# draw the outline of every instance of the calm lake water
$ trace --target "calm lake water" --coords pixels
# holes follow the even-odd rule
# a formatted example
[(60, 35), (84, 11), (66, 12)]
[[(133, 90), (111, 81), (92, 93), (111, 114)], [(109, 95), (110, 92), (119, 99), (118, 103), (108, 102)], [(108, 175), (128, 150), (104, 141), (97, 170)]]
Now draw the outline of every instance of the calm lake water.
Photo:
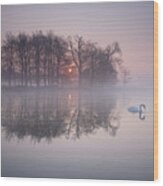
[[(47, 91), (7, 92), (2, 92), (2, 176), (11, 177), (42, 177), (65, 178), (113, 179), (122, 179), (149, 180), (153, 179), (153, 89), (146, 89), (126, 90), (116, 89), (109, 91), (82, 91), (80, 94), (78, 90), (64, 91)], [(134, 114), (128, 111), (128, 108), (132, 106), (138, 106), (145, 103), (146, 108), (143, 115), (136, 113)]]

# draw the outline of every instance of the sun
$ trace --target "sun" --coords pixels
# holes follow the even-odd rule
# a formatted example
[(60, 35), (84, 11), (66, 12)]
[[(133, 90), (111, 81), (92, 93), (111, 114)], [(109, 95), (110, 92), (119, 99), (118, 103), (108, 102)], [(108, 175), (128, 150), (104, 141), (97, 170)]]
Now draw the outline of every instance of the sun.
[(71, 67), (70, 69), (69, 67), (68, 72), (71, 73), (72, 71)]

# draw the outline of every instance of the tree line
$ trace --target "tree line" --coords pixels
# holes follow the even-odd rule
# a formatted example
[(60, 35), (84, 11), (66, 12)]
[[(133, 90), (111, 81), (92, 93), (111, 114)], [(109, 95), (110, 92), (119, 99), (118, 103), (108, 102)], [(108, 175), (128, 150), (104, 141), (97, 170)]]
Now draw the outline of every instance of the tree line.
[(1, 49), (2, 53), (1, 57), (2, 65), (1, 63), (2, 81), (2, 85), (9, 86), (20, 86), (24, 87), (31, 86), (58, 86), (62, 85), (71, 80), (72, 76), (68, 75), (72, 71), (66, 71), (69, 67), (73, 66), (74, 73), (73, 77), (78, 83), (79, 87), (86, 83), (92, 86), (97, 83), (104, 83), (108, 82), (112, 83), (116, 83), (120, 73), (125, 76), (126, 71), (123, 65), (122, 57), (122, 52), (117, 41), (103, 48), (96, 43), (90, 41), (86, 41), (82, 36), (76, 36), (72, 37), (70, 36), (66, 38), (56, 35), (51, 31), (46, 34), (44, 34), (41, 30), (30, 35), (25, 33), (20, 33), (17, 35), (13, 35), (12, 33), (8, 33), (3, 41)]

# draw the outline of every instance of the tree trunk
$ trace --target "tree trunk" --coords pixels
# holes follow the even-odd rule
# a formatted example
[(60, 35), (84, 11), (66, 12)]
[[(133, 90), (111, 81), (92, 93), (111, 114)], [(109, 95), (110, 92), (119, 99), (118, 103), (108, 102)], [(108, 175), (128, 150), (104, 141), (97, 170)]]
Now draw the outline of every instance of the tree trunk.
[(40, 85), (40, 74), (39, 65), (38, 63), (36, 70), (36, 84), (38, 88)]
[(25, 85), (27, 88), (28, 84), (28, 76), (27, 71), (28, 73), (27, 67), (28, 69), (27, 61), (25, 61), (24, 71), (25, 79)]
[(94, 83), (94, 60), (92, 58), (91, 63), (91, 87), (93, 87)]
[(40, 85), (40, 64), (39, 53), (37, 50), (36, 57), (36, 84), (38, 88)]
[(57, 58), (57, 63), (56, 74), (57, 82), (57, 86), (59, 86), (60, 80), (60, 60), (61, 59)]
[(44, 60), (44, 86), (46, 86), (46, 64)]
[[(11, 87), (11, 79), (12, 73), (12, 69), (11, 65), (10, 65), (8, 69), (8, 86)], [(11, 62), (9, 63), (11, 64)]]
[(78, 69), (78, 85), (80, 89), (82, 86), (82, 73), (81, 64), (80, 62)]
[(29, 66), (28, 70), (28, 74), (29, 82), (30, 86), (32, 86), (32, 80), (31, 67)]
[(22, 58), (21, 59), (21, 86), (25, 85), (24, 84), (24, 62)]

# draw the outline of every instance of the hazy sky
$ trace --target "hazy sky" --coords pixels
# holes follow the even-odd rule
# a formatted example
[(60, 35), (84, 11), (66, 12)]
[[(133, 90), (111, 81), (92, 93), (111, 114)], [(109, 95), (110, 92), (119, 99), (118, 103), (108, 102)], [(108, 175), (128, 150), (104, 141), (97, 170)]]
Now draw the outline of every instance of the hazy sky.
[(65, 36), (70, 35), (82, 35), (86, 39), (96, 42), (101, 46), (104, 46), (118, 40), (123, 53), (123, 58), (130, 72), (133, 79), (149, 80), (148, 83), (152, 83), (153, 71), (153, 2), (127, 2), (125, 3), (93, 3), (61, 4), (27, 5), (3, 5), (1, 10), (2, 14), (2, 41), (7, 32), (11, 32), (14, 34), (21, 32), (31, 33), (37, 30), (41, 30), (44, 32), (51, 30), (57, 34)]

